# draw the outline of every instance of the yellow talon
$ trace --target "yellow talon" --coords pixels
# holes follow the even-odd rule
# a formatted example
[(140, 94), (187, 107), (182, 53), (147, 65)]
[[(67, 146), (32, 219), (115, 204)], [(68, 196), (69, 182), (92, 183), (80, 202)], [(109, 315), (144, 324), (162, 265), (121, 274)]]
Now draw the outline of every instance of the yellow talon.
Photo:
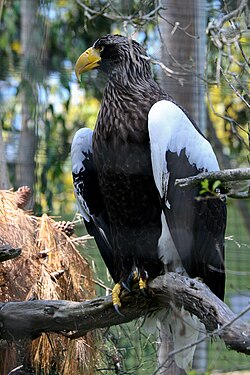
[(112, 301), (114, 306), (118, 306), (120, 309), (121, 305), (120, 297), (121, 289), (121, 285), (120, 283), (116, 283), (112, 291)]
[(139, 281), (139, 286), (140, 290), (145, 289), (147, 289), (147, 281), (142, 279), (140, 276)]

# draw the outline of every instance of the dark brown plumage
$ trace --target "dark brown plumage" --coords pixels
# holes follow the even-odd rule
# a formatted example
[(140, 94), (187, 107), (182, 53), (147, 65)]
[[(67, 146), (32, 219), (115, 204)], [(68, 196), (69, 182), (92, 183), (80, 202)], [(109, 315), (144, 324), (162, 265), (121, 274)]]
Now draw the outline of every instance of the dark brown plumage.
[[(100, 67), (108, 74), (108, 81), (104, 93), (102, 103), (93, 137), (93, 152), (98, 174), (101, 189), (109, 215), (114, 250), (115, 281), (126, 281), (132, 271), (134, 264), (142, 275), (147, 272), (150, 277), (155, 277), (161, 272), (163, 268), (156, 251), (158, 239), (160, 235), (160, 220), (161, 204), (153, 178), (149, 145), (149, 138), (147, 124), (147, 115), (154, 102), (167, 97), (152, 78), (149, 62), (139, 55), (145, 56), (145, 51), (138, 43), (133, 41), (129, 42), (127, 38), (110, 36), (99, 40), (93, 46), (98, 47), (105, 43), (103, 63)], [(107, 65), (105, 58), (111, 61)]]
[[(175, 254), (176, 250), (184, 268), (191, 277), (201, 277), (216, 295), (223, 299), (225, 278), (224, 271), (224, 237), (226, 218), (225, 202), (221, 198), (196, 200), (200, 187), (182, 190), (174, 186), (174, 179), (196, 174), (218, 164), (210, 147), (185, 112), (177, 106), (169, 95), (162, 90), (152, 78), (150, 65), (144, 49), (139, 43), (117, 35), (108, 35), (97, 40), (92, 47), (77, 62), (77, 75), (94, 67), (104, 71), (108, 77), (92, 141), (85, 145), (91, 155), (91, 168), (87, 167), (88, 157), (75, 158), (72, 151), (73, 168), (76, 192), (84, 209), (85, 218), (89, 232), (95, 236), (100, 250), (115, 282), (119, 282), (127, 285), (132, 271), (137, 268), (142, 279), (154, 278), (165, 270), (178, 272), (179, 262)], [(158, 167), (153, 160), (160, 155), (149, 147), (153, 144), (153, 135), (149, 133), (149, 114), (154, 104), (163, 101), (163, 105), (170, 103), (177, 115), (181, 112), (183, 116), (183, 128), (188, 135), (182, 136), (182, 124), (174, 125), (176, 116), (169, 113), (169, 119), (159, 118), (159, 154), (163, 146), (163, 139), (168, 137), (166, 126), (172, 131), (163, 161), (167, 166), (167, 170), (160, 169), (164, 183), (164, 195), (160, 193), (157, 174)], [(87, 187), (89, 171), (94, 171), (99, 186), (87, 191), (79, 187), (76, 182), (80, 167), (83, 178), (81, 183)], [(89, 210), (89, 195), (102, 201), (98, 210)], [(199, 153), (193, 149), (204, 144), (204, 160), (200, 160)], [(193, 146), (192, 137), (202, 143)], [(94, 59), (88, 59), (94, 50), (97, 54)], [(178, 138), (182, 144), (179, 153)], [(189, 136), (190, 129), (190, 141), (183, 138)], [(166, 233), (169, 229), (171, 240)]]

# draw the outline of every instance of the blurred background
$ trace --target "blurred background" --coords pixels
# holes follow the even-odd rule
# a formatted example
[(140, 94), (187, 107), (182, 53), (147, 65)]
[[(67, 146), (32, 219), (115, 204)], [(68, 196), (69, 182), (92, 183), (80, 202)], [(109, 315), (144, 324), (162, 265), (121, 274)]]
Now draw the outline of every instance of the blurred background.
[[(106, 78), (94, 71), (84, 75), (81, 84), (77, 82), (74, 72), (74, 65), (78, 56), (101, 36), (110, 33), (120, 33), (131, 37), (144, 44), (151, 58), (154, 77), (165, 90), (186, 108), (215, 149), (221, 168), (232, 168), (249, 167), (249, 93), (250, 19), (247, 1), (227, 0), (185, 0), (144, 1), (136, 0), (0, 0), (0, 189), (18, 188), (25, 185), (32, 189), (32, 198), (28, 207), (38, 216), (45, 212), (56, 219), (78, 223), (77, 232), (80, 237), (87, 233), (76, 214), (77, 210), (73, 193), (69, 152), (74, 133), (81, 127), (94, 127)], [(227, 272), (226, 301), (237, 314), (250, 303), (249, 281), (250, 223), (250, 200), (228, 199), (228, 219), (226, 245), (226, 266)], [(96, 362), (96, 374), (153, 374), (155, 367), (155, 337), (147, 337), (136, 321), (104, 332), (101, 350), (106, 354), (106, 362)], [(222, 342), (209, 340), (200, 347), (196, 357), (197, 373), (221, 373), (239, 371), (250, 375), (249, 359), (245, 355), (227, 350)], [(101, 260), (93, 240), (89, 240), (82, 251), (92, 265), (95, 279), (106, 287), (97, 286), (97, 295), (104, 294), (112, 283)], [(242, 182), (237, 188), (239, 192), (248, 189)], [(250, 312), (242, 317), (250, 322)]]

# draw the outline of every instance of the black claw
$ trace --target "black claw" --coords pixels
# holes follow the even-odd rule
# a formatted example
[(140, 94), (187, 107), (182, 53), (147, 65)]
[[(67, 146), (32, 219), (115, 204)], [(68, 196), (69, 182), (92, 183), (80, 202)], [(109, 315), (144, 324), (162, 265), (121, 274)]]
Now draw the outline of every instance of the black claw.
[(122, 283), (123, 288), (127, 290), (129, 292), (131, 292), (130, 283), (129, 285), (127, 280), (126, 283), (124, 280)]
[(113, 305), (115, 310), (117, 314), (123, 317), (124, 317), (124, 314), (121, 313), (119, 309), (119, 305), (117, 304), (115, 304)]
[(134, 280), (134, 271), (132, 271), (127, 278), (126, 281), (122, 282), (123, 287), (129, 292), (131, 292), (132, 288), (132, 284)]

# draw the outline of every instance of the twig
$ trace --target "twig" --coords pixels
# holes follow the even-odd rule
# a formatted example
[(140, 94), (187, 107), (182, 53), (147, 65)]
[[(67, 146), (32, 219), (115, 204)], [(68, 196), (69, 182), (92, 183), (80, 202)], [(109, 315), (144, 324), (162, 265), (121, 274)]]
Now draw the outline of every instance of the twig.
[[(108, 19), (113, 20), (117, 20), (129, 23), (133, 25), (143, 24), (152, 20), (155, 16), (155, 15), (159, 14), (160, 10), (164, 9), (162, 5), (160, 4), (154, 9), (148, 13), (146, 14), (141, 14), (141, 12), (139, 12), (133, 15), (124, 15), (120, 13), (119, 13), (117, 9), (113, 7), (111, 2), (109, 2), (100, 9), (98, 11), (93, 9), (89, 7), (83, 2), (79, 0), (77, 0), (77, 3), (84, 9), (86, 17), (87, 17), (89, 21), (99, 16), (102, 16)], [(115, 13), (106, 12), (109, 8), (113, 8), (112, 9)]]
[(249, 305), (241, 311), (235, 318), (230, 321), (226, 323), (222, 326), (213, 331), (208, 333), (196, 341), (183, 347), (179, 349), (177, 349), (171, 352), (169, 352), (169, 357), (171, 357), (175, 355), (176, 354), (191, 348), (191, 347), (195, 346), (204, 341), (208, 338), (220, 335), (223, 331), (224, 330), (235, 322), (247, 313), (250, 309), (250, 305)]
[[(103, 281), (99, 281), (92, 278), (90, 281), (102, 288), (107, 292), (110, 293), (112, 292), (112, 289), (109, 287), (105, 285)], [(89, 280), (87, 276), (86, 275), (82, 275), (82, 278), (88, 279)], [(250, 276), (250, 273), (249, 274)]]
[(20, 371), (23, 367), (23, 365), (21, 365), (11, 370), (7, 375), (9, 375), (16, 374), (19, 369)]
[[(178, 21), (173, 24), (172, 22), (168, 21), (165, 17), (160, 14), (159, 13), (159, 17), (173, 27), (171, 34), (173, 35), (177, 29), (179, 30), (189, 37), (193, 39), (198, 39), (199, 37), (199, 36), (191, 34), (190, 33), (186, 31), (190, 26), (190, 24), (184, 27), (181, 27), (179, 22)], [(162, 9), (164, 9), (163, 7)]]
[(223, 76), (230, 87), (241, 100), (245, 103), (248, 108), (250, 108), (250, 105), (238, 91), (231, 83), (228, 79), (222, 68), (220, 68), (220, 70)]
[(92, 239), (94, 238), (88, 234), (83, 236), (72, 238), (71, 239), (72, 242), (78, 244), (85, 243), (87, 240)]
[(242, 0), (238, 8), (233, 10), (233, 11), (220, 18), (209, 23), (207, 28), (207, 32), (209, 32), (214, 29), (219, 30), (222, 28), (223, 24), (231, 19), (240, 15), (247, 6), (247, 0)]
[(177, 76), (185, 76), (189, 73), (175, 71), (169, 68), (163, 63), (148, 56), (142, 55), (141, 56), (142, 58), (146, 60), (149, 60), (152, 64), (157, 65), (159, 65), (166, 75), (172, 78), (177, 80), (182, 87), (185, 79)]

